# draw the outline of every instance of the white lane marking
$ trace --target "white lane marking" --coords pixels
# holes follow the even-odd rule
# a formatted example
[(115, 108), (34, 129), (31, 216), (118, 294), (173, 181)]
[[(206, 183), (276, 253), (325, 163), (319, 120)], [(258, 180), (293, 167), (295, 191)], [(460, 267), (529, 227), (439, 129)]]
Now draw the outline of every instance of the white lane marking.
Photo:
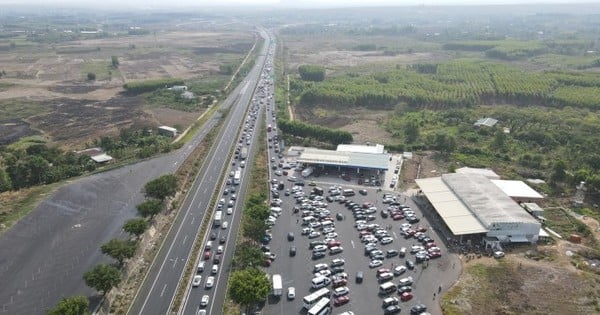
[(174, 260), (172, 268), (174, 269), (177, 264), (178, 260), (178, 258), (174, 259)]
[(351, 240), (351, 244), (354, 249), (355, 247), (355, 245), (353, 240)]
[(195, 221), (195, 217), (192, 217), (192, 219), (190, 223), (192, 225), (193, 225)]
[(164, 284), (163, 289), (162, 288), (160, 296), (162, 297), (164, 295), (167, 285), (168, 284)]
[(187, 240), (188, 236), (189, 235), (185, 235), (184, 239), (182, 243), (183, 244), (185, 244)]

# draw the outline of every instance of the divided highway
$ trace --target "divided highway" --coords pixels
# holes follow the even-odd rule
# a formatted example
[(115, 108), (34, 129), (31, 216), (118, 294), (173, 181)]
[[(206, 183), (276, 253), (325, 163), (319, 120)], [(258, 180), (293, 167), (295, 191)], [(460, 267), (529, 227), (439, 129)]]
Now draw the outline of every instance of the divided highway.
[[(220, 176), (229, 165), (227, 159), (236, 141), (239, 129), (242, 124), (255, 89), (259, 81), (266, 58), (266, 53), (270, 43), (269, 37), (264, 32), (260, 35), (265, 38), (265, 43), (255, 65), (246, 78), (226, 100), (233, 103), (230, 107), (230, 112), (213, 147), (208, 155), (207, 159), (186, 198), (179, 213), (143, 283), (128, 314), (167, 314), (174, 300), (174, 296), (181, 280), (188, 259), (195, 259), (190, 256), (193, 244), (199, 232), (202, 222), (206, 215), (212, 215), (212, 211), (208, 208), (213, 195), (220, 192), (215, 191), (220, 181)], [(216, 285), (224, 288), (226, 277), (220, 277)], [(223, 230), (229, 234), (232, 229), (238, 229), (233, 224), (229, 230)], [(227, 251), (230, 258), (233, 250), (232, 246)], [(187, 280), (183, 279), (182, 285), (187, 285)], [(227, 244), (235, 243), (228, 240)], [(235, 209), (237, 213), (242, 209)]]

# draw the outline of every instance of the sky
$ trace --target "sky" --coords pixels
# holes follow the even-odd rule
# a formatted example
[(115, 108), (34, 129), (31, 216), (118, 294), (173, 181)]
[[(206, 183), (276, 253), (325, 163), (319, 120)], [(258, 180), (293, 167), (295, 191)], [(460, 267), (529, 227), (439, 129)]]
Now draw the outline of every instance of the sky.
[(310, 6), (320, 7), (361, 6), (369, 6), (392, 5), (396, 6), (409, 5), (474, 5), (497, 4), (549, 3), (571, 3), (575, 2), (584, 3), (600, 3), (600, 0), (524, 0), (215, 0), (177, 0), (173, 1), (165, 0), (129, 0), (125, 1), (119, 0), (0, 0), (0, 6), (15, 5), (25, 5), (29, 4), (36, 5), (53, 6), (70, 5), (84, 6), (88, 5), (95, 6), (124, 5), (129, 6), (137, 6), (149, 8), (154, 7), (214, 6), (217, 5), (245, 5), (249, 6), (258, 5), (265, 6), (263, 5), (301, 6), (305, 7)]

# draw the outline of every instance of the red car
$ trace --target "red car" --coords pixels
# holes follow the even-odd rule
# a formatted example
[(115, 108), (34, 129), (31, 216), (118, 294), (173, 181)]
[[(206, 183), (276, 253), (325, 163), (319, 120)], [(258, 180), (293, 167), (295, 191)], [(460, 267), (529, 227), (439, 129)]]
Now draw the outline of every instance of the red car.
[(413, 294), (410, 292), (404, 292), (403, 294), (402, 292), (400, 299), (401, 297), (401, 301), (408, 301), (412, 299), (413, 298)]
[(330, 241), (328, 244), (329, 249), (330, 248), (332, 247), (339, 246), (341, 245), (341, 241), (336, 240), (332, 240), (334, 241)]
[(400, 214), (395, 214), (397, 215), (393, 215), (392, 217), (393, 221), (394, 219), (395, 221), (404, 219), (404, 216)]
[(427, 230), (427, 228), (422, 226), (417, 226), (415, 229), (416, 231), (421, 232), (426, 232)]
[(350, 298), (347, 296), (340, 296), (342, 297), (335, 298), (334, 301), (334, 306), (340, 306), (345, 304), (349, 302)]
[(429, 258), (438, 258), (442, 256), (441, 252), (437, 251), (433, 252), (431, 252), (428, 254)]
[(383, 273), (390, 273), (390, 269), (385, 268), (381, 268), (377, 270), (377, 276), (378, 276)]
[(340, 279), (342, 278), (334, 280), (332, 284), (333, 288), (341, 287), (346, 285), (347, 284), (347, 280), (345, 279)]
[(209, 260), (211, 257), (211, 252), (208, 250), (204, 252), (204, 260)]

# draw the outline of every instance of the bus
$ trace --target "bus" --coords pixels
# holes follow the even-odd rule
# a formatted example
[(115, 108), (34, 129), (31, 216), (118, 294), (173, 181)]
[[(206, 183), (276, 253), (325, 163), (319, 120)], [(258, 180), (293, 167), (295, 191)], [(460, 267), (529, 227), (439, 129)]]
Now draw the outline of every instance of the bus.
[(330, 313), (331, 311), (330, 303), (330, 299), (325, 297), (321, 299), (308, 311), (307, 315), (326, 315)]
[(309, 295), (304, 297), (303, 300), (304, 306), (307, 310), (314, 306), (321, 298), (330, 296), (330, 290), (327, 288), (322, 288), (318, 290)]

